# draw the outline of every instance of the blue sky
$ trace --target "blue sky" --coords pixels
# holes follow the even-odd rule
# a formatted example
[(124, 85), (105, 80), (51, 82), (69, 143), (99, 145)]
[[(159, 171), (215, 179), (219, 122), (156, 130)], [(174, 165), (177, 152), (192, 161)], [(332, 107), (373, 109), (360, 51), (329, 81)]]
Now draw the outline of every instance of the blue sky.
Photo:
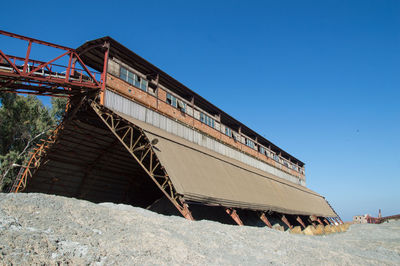
[[(66, 4), (57, 4), (53, 1), (27, 1), (2, 3), (1, 29), (76, 48), (86, 41), (109, 35), (157, 66), (219, 107), (306, 163), (307, 185), (324, 196), (344, 219), (349, 221), (353, 215), (369, 213), (376, 217), (379, 207), (385, 215), (400, 214), (400, 74), (400, 1), (124, 1), (70, 1)], [(20, 50), (6, 38), (0, 38), (1, 49)]]

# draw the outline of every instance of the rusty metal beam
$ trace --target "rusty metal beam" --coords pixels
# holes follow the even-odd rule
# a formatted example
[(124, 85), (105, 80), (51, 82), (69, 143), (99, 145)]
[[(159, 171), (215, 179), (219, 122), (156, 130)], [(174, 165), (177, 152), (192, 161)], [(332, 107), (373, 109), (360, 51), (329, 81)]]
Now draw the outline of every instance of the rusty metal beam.
[(281, 221), (282, 220), (291, 230), (293, 227), (287, 219), (285, 215), (282, 215)]
[(272, 228), (272, 226), (265, 214), (263, 211), (260, 216), (260, 219), (270, 228)]
[(304, 230), (306, 227), (300, 216), (297, 216), (296, 220), (300, 223)]
[(43, 161), (43, 159), (47, 156), (47, 152), (52, 144), (54, 144), (56, 138), (59, 133), (64, 127), (64, 123), (60, 123), (57, 127), (51, 134), (46, 141), (42, 142), (32, 156), (28, 162), (27, 166), (24, 167), (24, 171), (19, 174), (9, 192), (14, 192), (16, 193), (22, 191), (26, 188), (27, 180), (29, 177), (30, 179), (40, 166)]
[[(193, 218), (189, 210), (188, 205), (184, 203), (182, 196), (177, 194), (169, 177), (164, 167), (159, 169), (165, 177), (165, 181), (162, 182), (157, 179), (154, 172), (155, 167), (159, 165), (160, 163), (153, 149), (153, 147), (150, 141), (144, 133), (142, 129), (120, 117), (116, 115), (111, 111), (105, 108), (93, 101), (91, 101), (91, 106), (92, 108), (98, 116), (117, 138), (120, 142), (153, 181), (162, 192), (186, 219), (193, 220)], [(120, 130), (130, 128), (130, 130)], [(135, 137), (134, 135), (139, 135), (139, 137)]]
[(103, 47), (106, 47), (106, 52), (105, 50), (104, 58), (103, 71), (101, 75), (101, 79), (102, 83), (100, 95), (100, 104), (103, 105), (104, 105), (105, 91), (107, 75), (108, 63), (108, 59), (110, 47), (110, 45), (109, 43), (105, 43)]
[(344, 224), (342, 220), (338, 217), (336, 217), (334, 218), (337, 223), (340, 224)]
[(228, 215), (230, 215), (230, 216), (239, 226), (243, 226), (244, 225), (240, 218), (235, 209), (231, 208), (226, 208), (225, 210)]
[[(28, 46), (24, 57), (6, 54), (4, 50), (0, 50), (0, 59), (5, 59), (2, 60), (4, 68), (0, 69), (0, 83), (2, 88), (7, 84), (7, 89), (0, 89), (2, 91), (11, 91), (19, 93), (27, 93), (41, 95), (56, 95), (87, 94), (96, 93), (105, 86), (104, 84), (106, 73), (101, 73), (102, 81), (98, 81), (95, 76), (101, 74), (89, 70), (74, 49), (16, 34), (0, 30), (0, 35), (2, 35), (28, 42)], [(56, 48), (59, 53), (56, 57), (46, 62), (35, 60), (30, 58), (32, 45), (34, 43), (43, 46), (43, 45)], [(57, 61), (68, 56), (68, 66), (56, 64)], [(76, 61), (80, 64), (81, 69), (76, 69)], [(80, 74), (76, 75), (77, 71)]]
[(16, 38), (21, 40), (30, 41), (39, 44), (64, 50), (73, 50), (73, 49), (68, 47), (59, 45), (52, 43), (36, 39), (13, 33), (2, 30), (0, 30), (0, 34), (6, 36)]

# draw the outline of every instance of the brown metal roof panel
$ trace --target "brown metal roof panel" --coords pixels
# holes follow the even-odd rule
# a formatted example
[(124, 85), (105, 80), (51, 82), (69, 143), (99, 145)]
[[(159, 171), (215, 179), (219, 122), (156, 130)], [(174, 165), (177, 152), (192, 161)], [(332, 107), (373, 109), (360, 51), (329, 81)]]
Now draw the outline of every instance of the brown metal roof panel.
[(282, 179), (270, 174), (214, 152), (145, 123), (120, 113), (118, 113), (121, 117), (142, 128), (150, 140), (157, 138), (158, 142), (154, 150), (162, 164), (166, 169), (177, 192), (189, 200), (217, 204), (229, 207), (247, 208), (257, 210), (270, 210), (294, 214), (328, 216), (336, 216), (331, 208), (322, 196), (307, 188)]

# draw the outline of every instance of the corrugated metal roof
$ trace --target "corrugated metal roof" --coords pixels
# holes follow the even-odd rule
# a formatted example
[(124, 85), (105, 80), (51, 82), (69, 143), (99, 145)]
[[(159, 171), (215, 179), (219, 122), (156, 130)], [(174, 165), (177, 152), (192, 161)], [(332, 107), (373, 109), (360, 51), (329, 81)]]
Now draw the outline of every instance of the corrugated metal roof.
[(153, 126), (120, 113), (116, 112), (119, 116), (143, 129), (150, 140), (157, 138), (158, 142), (155, 146), (154, 150), (158, 158), (170, 177), (177, 192), (183, 195), (185, 199), (208, 204), (215, 204), (230, 207), (265, 211), (269, 210), (288, 214), (307, 215), (315, 215), (327, 217), (332, 217), (336, 216), (324, 197), (309, 189), (282, 179), (270, 174), (192, 143)]

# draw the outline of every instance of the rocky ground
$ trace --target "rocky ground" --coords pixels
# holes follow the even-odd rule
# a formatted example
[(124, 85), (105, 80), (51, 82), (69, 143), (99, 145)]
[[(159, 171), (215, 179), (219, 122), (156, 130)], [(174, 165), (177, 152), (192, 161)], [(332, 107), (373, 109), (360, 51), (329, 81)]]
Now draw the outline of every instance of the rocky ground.
[(352, 225), (347, 232), (321, 236), (294, 235), (266, 228), (227, 225), (208, 221), (200, 221), (192, 222), (176, 216), (165, 216), (142, 209), (124, 205), (117, 205), (109, 203), (98, 204), (69, 198), (40, 194), (0, 194), (0, 264), (9, 265), (55, 264), (90, 265), (178, 264), (187, 265), (241, 265), (278, 264), (301, 265), (400, 265), (400, 221), (376, 225)]

